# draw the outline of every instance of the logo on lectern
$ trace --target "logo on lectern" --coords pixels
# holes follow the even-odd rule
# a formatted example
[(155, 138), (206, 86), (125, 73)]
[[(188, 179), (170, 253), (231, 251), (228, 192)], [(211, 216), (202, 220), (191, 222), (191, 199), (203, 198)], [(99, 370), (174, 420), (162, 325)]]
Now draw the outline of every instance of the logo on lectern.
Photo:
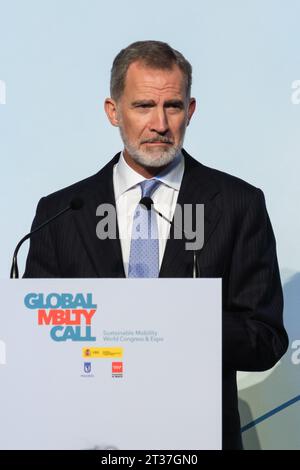
[(88, 374), (89, 373), (91, 373), (91, 362), (84, 362), (84, 372)]
[(96, 337), (92, 335), (91, 326), (93, 317), (97, 309), (97, 305), (93, 303), (92, 293), (82, 294), (84, 293), (52, 293), (48, 294), (40, 293), (28, 293), (24, 299), (24, 304), (28, 309), (37, 311), (37, 321), (39, 326), (53, 326), (50, 330), (50, 337), (55, 341), (96, 341)]
[(112, 376), (115, 377), (123, 377), (123, 362), (112, 362)]
[(80, 376), (84, 378), (94, 378), (94, 374), (92, 372), (92, 366), (91, 362), (84, 362), (83, 364), (83, 368), (82, 372)]

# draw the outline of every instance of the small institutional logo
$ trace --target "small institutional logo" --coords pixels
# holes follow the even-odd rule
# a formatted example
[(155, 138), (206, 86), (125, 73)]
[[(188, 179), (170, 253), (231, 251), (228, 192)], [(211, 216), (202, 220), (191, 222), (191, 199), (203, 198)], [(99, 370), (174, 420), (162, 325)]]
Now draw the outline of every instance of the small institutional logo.
[(97, 347), (85, 348), (86, 347), (82, 348), (82, 353), (84, 358), (88, 357), (93, 358), (98, 358), (107, 359), (111, 358), (120, 359), (123, 357), (123, 348), (117, 347)]
[(115, 377), (122, 377), (123, 375), (123, 362), (112, 362), (112, 376)]
[(84, 372), (88, 374), (91, 373), (91, 362), (84, 362)]

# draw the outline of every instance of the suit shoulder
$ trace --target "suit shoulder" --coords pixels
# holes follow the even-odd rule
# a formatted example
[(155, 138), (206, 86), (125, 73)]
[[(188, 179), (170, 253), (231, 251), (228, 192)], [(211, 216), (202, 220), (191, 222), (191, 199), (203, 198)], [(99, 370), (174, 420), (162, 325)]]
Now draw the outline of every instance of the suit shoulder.
[(250, 197), (262, 191), (260, 189), (246, 181), (234, 175), (213, 168), (205, 167), (206, 170), (216, 182), (222, 190), (227, 191), (231, 191), (236, 193), (240, 193), (249, 194)]
[(43, 197), (50, 202), (51, 201), (60, 200), (64, 200), (67, 198), (72, 197), (77, 194), (85, 193), (89, 188), (95, 184), (99, 176), (99, 172), (95, 174), (86, 178), (54, 192)]
[(101, 185), (105, 182), (112, 177), (112, 173), (114, 164), (118, 161), (119, 155), (118, 153), (114, 158), (110, 161), (97, 173), (86, 178), (45, 196), (40, 200), (48, 206), (59, 208), (67, 205), (71, 202), (73, 198), (82, 198), (89, 197), (89, 193), (90, 194), (100, 189)]
[(184, 151), (186, 159), (187, 166), (192, 170), (192, 174), (199, 172), (199, 176), (203, 179), (210, 181), (219, 187), (219, 189), (226, 193), (231, 192), (237, 194), (244, 194), (252, 197), (257, 194), (262, 192), (261, 190), (248, 182), (234, 175), (228, 173), (205, 165), (201, 163), (197, 160), (189, 155)]
[(221, 197), (224, 205), (228, 207), (239, 209), (243, 211), (252, 204), (259, 205), (264, 204), (264, 197), (263, 193), (260, 189), (246, 181), (238, 177), (220, 170), (206, 166), (196, 160), (185, 152), (186, 160), (186, 164), (189, 174), (194, 178), (198, 178), (200, 186), (201, 184), (208, 185), (217, 194)]
[(207, 171), (215, 181), (217, 186), (218, 186), (223, 197), (224, 203), (226, 206), (236, 210), (236, 209), (243, 212), (252, 206), (261, 208), (265, 206), (265, 199), (263, 191), (259, 188), (240, 178), (231, 174), (218, 170), (212, 168), (206, 167)]

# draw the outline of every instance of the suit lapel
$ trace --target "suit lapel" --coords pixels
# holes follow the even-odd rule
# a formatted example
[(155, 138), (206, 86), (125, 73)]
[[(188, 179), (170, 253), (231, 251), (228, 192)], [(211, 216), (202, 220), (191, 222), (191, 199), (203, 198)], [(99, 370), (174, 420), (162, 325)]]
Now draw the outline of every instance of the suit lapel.
[(97, 225), (101, 219), (96, 214), (97, 207), (101, 204), (109, 204), (116, 210), (115, 199), (113, 185), (113, 166), (117, 163), (120, 154), (117, 154), (99, 173), (95, 175), (93, 180), (81, 194), (84, 201), (84, 207), (79, 211), (74, 213), (74, 219), (84, 247), (97, 276), (98, 277), (125, 277), (117, 220), (116, 223), (116, 238), (107, 238), (103, 240), (99, 239), (96, 233), (96, 229)]
[[(202, 251), (207, 244), (210, 237), (217, 225), (221, 215), (221, 211), (215, 202), (219, 192), (219, 188), (207, 168), (195, 160), (183, 150), (185, 158), (185, 169), (181, 186), (178, 197), (177, 204), (181, 206), (182, 210), (184, 209), (184, 204), (204, 204), (204, 243), (203, 248), (199, 251)], [(159, 277), (181, 277), (192, 276), (193, 266), (193, 251), (185, 251), (185, 239), (173, 239), (173, 231), (171, 228), (170, 237), (167, 242)]]

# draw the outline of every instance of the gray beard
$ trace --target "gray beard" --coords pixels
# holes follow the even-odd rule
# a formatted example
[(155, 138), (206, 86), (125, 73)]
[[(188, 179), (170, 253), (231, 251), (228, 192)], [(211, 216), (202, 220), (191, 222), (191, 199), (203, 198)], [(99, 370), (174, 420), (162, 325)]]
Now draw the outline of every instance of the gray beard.
[(183, 145), (184, 135), (178, 145), (166, 149), (156, 150), (153, 152), (147, 152), (139, 149), (134, 145), (129, 142), (123, 131), (122, 126), (119, 125), (120, 134), (125, 148), (133, 160), (140, 165), (146, 168), (159, 168), (167, 165), (171, 163), (181, 150)]

